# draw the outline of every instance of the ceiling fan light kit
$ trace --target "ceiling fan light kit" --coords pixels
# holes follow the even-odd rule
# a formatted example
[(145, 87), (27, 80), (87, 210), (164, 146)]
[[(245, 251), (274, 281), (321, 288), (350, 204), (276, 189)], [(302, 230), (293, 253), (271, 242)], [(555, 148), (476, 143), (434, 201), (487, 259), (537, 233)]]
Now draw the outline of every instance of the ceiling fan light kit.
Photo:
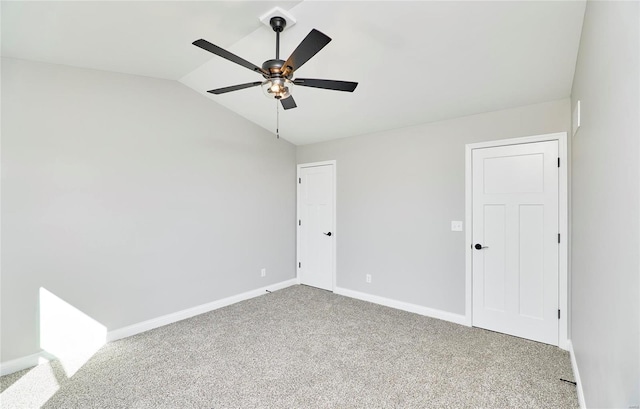
[(289, 98), (291, 95), (291, 90), (293, 86), (293, 82), (286, 78), (274, 78), (266, 80), (261, 84), (263, 91), (268, 98), (279, 99), (277, 100)]
[(313, 28), (293, 52), (286, 61), (280, 59), (280, 33), (285, 29), (288, 20), (296, 23), (290, 15), (286, 18), (279, 14), (288, 14), (277, 7), (259, 19), (265, 23), (267, 18), (270, 26), (276, 34), (276, 52), (275, 59), (267, 60), (260, 67), (229, 52), (203, 39), (195, 40), (193, 44), (203, 49), (262, 75), (264, 80), (220, 88), (206, 91), (217, 95), (261, 85), (263, 91), (266, 96), (273, 99), (279, 100), (285, 110), (291, 109), (297, 106), (291, 94), (292, 87), (295, 85), (339, 91), (353, 92), (357, 86), (357, 82), (317, 79), (293, 78), (296, 71), (330, 42), (331, 38)]

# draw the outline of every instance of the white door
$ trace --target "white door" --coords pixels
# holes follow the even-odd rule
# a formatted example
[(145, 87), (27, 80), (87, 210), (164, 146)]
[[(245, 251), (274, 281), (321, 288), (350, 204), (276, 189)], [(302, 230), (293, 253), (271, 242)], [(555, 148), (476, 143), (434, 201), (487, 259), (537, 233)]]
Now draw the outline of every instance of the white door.
[(559, 252), (558, 191), (559, 182), (558, 163), (558, 141), (532, 143), (477, 149), (472, 150), (472, 198), (473, 202), (472, 235), (473, 325), (480, 327), (558, 346), (558, 256)]
[(301, 283), (315, 287), (332, 291), (334, 286), (335, 226), (335, 164), (329, 163), (319, 165), (311, 164), (299, 166), (298, 195), (298, 276)]

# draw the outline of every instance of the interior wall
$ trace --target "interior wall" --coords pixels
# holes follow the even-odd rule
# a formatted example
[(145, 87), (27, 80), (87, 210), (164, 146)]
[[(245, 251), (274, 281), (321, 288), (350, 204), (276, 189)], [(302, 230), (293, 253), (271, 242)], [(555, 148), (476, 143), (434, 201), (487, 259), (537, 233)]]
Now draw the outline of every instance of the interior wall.
[[(112, 330), (295, 277), (295, 147), (177, 82), (4, 58), (2, 64), (2, 195), (1, 358), (3, 362), (38, 352), (38, 289), (43, 287)], [(267, 268), (267, 277), (260, 277), (260, 268)]]
[(572, 92), (572, 106), (581, 101), (581, 127), (573, 138), (572, 209), (572, 340), (587, 407), (611, 407), (630, 408), (640, 406), (640, 307), (639, 298), (640, 254), (640, 164), (639, 84), (640, 15), (639, 2), (610, 2), (588, 1)]
[[(487, 113), (417, 126), (297, 147), (298, 164), (337, 159), (337, 286), (343, 288), (461, 315), (465, 314), (465, 253), (464, 232), (451, 232), (451, 221), (465, 221), (465, 145), (477, 142), (569, 131), (570, 125), (570, 101), (566, 99), (512, 109)], [(365, 283), (365, 274), (372, 274), (372, 283)]]

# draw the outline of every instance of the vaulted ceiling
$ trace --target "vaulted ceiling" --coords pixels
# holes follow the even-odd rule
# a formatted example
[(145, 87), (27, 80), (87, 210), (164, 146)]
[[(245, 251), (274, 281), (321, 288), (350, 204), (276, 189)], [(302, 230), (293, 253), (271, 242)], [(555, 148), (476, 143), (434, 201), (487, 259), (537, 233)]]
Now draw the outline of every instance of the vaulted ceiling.
[(278, 5), (297, 20), (281, 34), (281, 58), (285, 59), (313, 27), (334, 39), (295, 74), (300, 77), (356, 81), (360, 84), (353, 94), (298, 86), (292, 89), (298, 108), (279, 112), (280, 136), (296, 144), (306, 144), (564, 98), (570, 95), (585, 6), (584, 1), (506, 1), (502, 2), (360, 1), (205, 1), (5, 2), (1, 4), (2, 24), (2, 56), (176, 80), (272, 132), (276, 126), (276, 102), (265, 98), (259, 86), (223, 95), (207, 94), (210, 89), (261, 80), (259, 75), (192, 45), (193, 40), (203, 38), (257, 65), (275, 56), (275, 33), (258, 18)]

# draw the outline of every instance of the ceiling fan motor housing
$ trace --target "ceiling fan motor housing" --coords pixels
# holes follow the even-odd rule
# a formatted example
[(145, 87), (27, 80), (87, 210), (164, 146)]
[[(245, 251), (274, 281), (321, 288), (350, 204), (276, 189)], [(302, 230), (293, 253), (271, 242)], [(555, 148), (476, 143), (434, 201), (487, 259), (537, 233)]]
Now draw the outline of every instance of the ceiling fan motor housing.
[[(262, 68), (270, 74), (269, 76), (265, 76), (265, 78), (283, 77), (282, 67), (285, 65), (285, 61), (278, 59), (273, 59), (265, 61), (262, 65)], [(286, 78), (291, 78), (291, 73), (288, 77)]]

